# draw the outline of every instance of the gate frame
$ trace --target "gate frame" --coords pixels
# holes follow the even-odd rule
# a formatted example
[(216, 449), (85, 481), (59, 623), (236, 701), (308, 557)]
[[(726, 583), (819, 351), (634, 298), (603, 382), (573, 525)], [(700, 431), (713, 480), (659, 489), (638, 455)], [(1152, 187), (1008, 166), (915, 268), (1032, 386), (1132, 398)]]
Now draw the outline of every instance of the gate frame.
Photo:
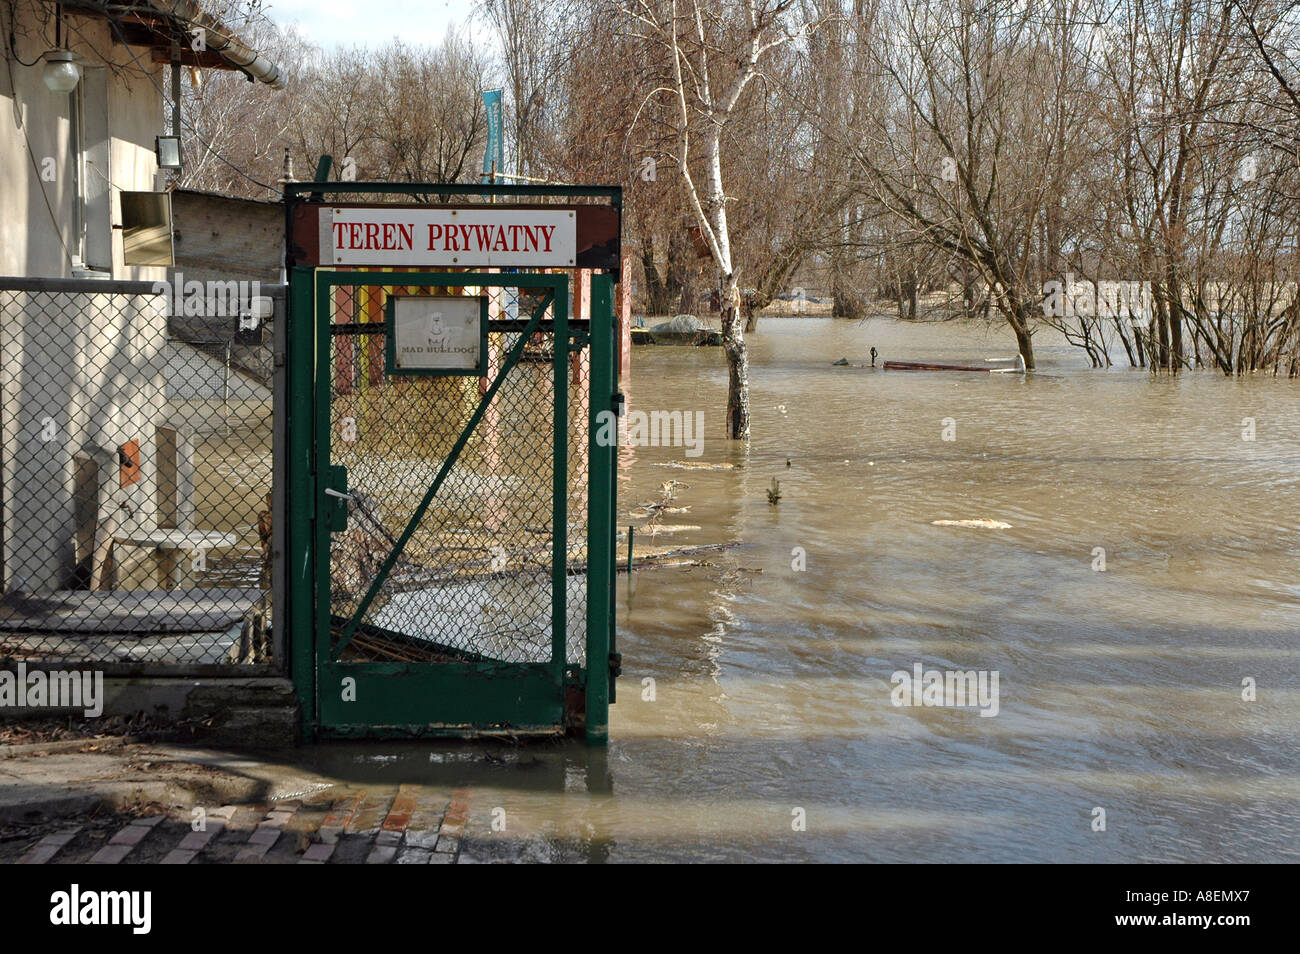
[[(564, 313), (567, 320), (568, 293), (578, 268), (551, 268), (552, 274), (530, 272), (486, 273), (474, 268), (449, 272), (442, 266), (428, 266), (417, 272), (381, 272), (312, 261), (298, 262), (294, 240), (295, 209), (303, 202), (322, 205), (325, 193), (404, 195), (479, 195), (529, 197), (605, 197), (621, 216), (621, 188), (609, 187), (312, 181), (285, 184), (287, 302), (285, 512), (285, 560), (287, 660), (301, 707), (301, 740), (307, 743), (324, 736), (391, 737), (553, 733), (568, 726), (577, 689), (581, 691), (587, 744), (604, 745), (608, 737), (608, 713), (620, 660), (614, 648), (616, 594), (614, 534), (617, 478), (617, 445), (598, 443), (602, 412), (620, 413), (615, 356), (614, 287), (621, 270), (591, 271), (590, 321), (585, 339), (560, 319), (559, 290), (565, 289)], [(393, 677), (384, 687), (392, 691), (410, 676), (414, 692), (453, 691), (471, 674), (515, 677), (538, 669), (559, 669), (514, 697), (521, 711), (534, 712), (540, 696), (554, 691), (560, 720), (542, 725), (502, 725), (488, 713), (467, 723), (414, 725), (371, 722), (344, 726), (323, 724), (320, 701), (321, 655), (320, 585), (329, 586), (328, 548), (322, 561), (319, 539), (328, 516), (322, 504), (328, 477), (321, 439), (329, 440), (330, 379), (321, 380), (321, 367), (329, 368), (328, 340), (320, 358), (319, 289), (328, 276), (373, 279), (372, 284), (427, 284), (421, 278), (455, 279), (445, 284), (487, 287), (552, 287), (556, 293), (555, 364), (567, 368), (573, 340), (589, 348), (588, 411), (586, 665), (500, 663), (329, 663), (329, 667), (364, 666), (368, 673)], [(552, 627), (557, 606), (566, 600), (567, 585), (554, 592), (557, 571), (562, 584), (567, 577), (567, 553), (554, 553), (563, 544), (553, 530), (552, 577)], [(553, 469), (553, 515), (567, 512), (568, 466)], [(561, 449), (568, 458), (567, 376), (562, 418), (558, 395), (552, 454)], [(374, 208), (401, 208), (400, 203), (383, 203)], [(562, 448), (553, 447), (564, 425)], [(560, 607), (567, 622), (567, 604)], [(466, 208), (491, 208), (481, 203)]]

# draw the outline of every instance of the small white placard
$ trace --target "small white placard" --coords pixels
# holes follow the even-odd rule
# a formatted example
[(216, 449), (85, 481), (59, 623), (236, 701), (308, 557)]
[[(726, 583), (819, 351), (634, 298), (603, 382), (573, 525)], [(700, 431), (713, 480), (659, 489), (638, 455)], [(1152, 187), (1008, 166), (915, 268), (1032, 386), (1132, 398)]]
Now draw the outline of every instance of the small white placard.
[(482, 365), (481, 299), (477, 297), (398, 297), (393, 299), (393, 370), (462, 373), (477, 373)]

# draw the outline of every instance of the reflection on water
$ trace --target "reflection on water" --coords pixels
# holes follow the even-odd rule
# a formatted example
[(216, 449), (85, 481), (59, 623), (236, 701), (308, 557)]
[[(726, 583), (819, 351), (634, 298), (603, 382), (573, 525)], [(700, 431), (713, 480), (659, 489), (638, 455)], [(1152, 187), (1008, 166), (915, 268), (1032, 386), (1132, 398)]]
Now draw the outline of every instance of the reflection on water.
[[(583, 859), (998, 861), (1296, 860), (1300, 855), (1300, 624), (1296, 484), (1300, 477), (1300, 394), (1292, 381), (1088, 371), (1078, 352), (1040, 339), (1038, 376), (886, 372), (831, 365), (841, 355), (861, 364), (873, 344), (884, 357), (974, 361), (1011, 352), (1005, 333), (957, 326), (766, 318), (752, 341), (754, 438), (748, 450), (722, 440), (726, 376), (716, 348), (637, 348), (629, 394), (630, 408), (705, 411), (704, 461), (734, 468), (680, 470), (660, 465), (684, 459), (680, 449), (648, 447), (625, 451), (620, 479), (620, 526), (644, 523), (627, 512), (658, 497), (664, 480), (683, 482), (672, 503), (690, 510), (663, 521), (700, 527), (671, 535), (672, 546), (732, 543), (707, 566), (641, 569), (619, 580), (619, 646), (625, 662), (600, 779), (555, 767), (589, 759), (579, 744), (536, 751), (538, 785), (520, 767), (483, 777), (476, 805), (507, 805), (514, 835), (544, 834), (560, 857)], [(925, 668), (998, 670), (1001, 712), (982, 719), (976, 709), (897, 708), (890, 704), (890, 674), (920, 662)], [(1003, 520), (1007, 530), (935, 525), (933, 520)], [(1246, 677), (1258, 680), (1258, 701), (1241, 700)], [(1093, 808), (1106, 808), (1107, 831), (1092, 831)], [(806, 810), (807, 831), (791, 830), (795, 808)], [(1244, 418), (1256, 419), (1256, 441), (1242, 440)], [(765, 495), (773, 476), (781, 481), (779, 506)], [(791, 569), (794, 548), (806, 552), (806, 571)], [(955, 441), (942, 440), (946, 417), (955, 423)]]

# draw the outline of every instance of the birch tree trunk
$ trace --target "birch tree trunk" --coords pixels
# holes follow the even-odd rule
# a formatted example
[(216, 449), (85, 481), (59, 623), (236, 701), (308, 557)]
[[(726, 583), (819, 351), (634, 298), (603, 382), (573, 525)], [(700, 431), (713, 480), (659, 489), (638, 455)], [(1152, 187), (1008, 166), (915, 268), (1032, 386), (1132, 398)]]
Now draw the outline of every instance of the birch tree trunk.
[[(769, 51), (813, 31), (817, 24), (809, 19), (792, 31), (781, 22), (795, 0), (688, 0), (689, 8), (679, 11), (677, 0), (672, 0), (665, 19), (662, 8), (649, 0), (631, 0), (626, 11), (666, 47), (671, 61), (671, 86), (666, 90), (676, 102), (675, 153), (686, 198), (713, 261), (720, 298), (723, 349), (728, 367), (727, 432), (730, 439), (747, 440), (750, 436), (749, 371), (740, 293), (728, 223), (722, 156), (722, 139), (747, 87), (759, 74), (761, 61)], [(698, 149), (693, 155), (691, 137), (699, 129)], [(703, 173), (697, 182), (692, 166)]]
[[(747, 345), (744, 336), (744, 322), (741, 316), (739, 282), (734, 270), (721, 165), (721, 125), (713, 124), (705, 136), (704, 148), (706, 169), (705, 192), (702, 203), (695, 195), (692, 203), (704, 216), (710, 229), (720, 297), (721, 326), (724, 354), (728, 365), (727, 430), (728, 438), (748, 440), (750, 433), (749, 377)], [(693, 187), (688, 177), (688, 187)]]

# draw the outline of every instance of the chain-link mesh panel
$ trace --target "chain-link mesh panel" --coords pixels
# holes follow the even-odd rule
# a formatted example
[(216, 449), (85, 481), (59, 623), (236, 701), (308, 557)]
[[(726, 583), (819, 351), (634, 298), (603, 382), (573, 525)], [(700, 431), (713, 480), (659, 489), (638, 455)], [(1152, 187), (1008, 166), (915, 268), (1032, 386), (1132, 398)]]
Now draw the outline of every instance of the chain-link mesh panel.
[[(202, 664), (271, 662), (270, 617), (271, 564), (272, 398), (269, 330), (239, 332), (240, 312), (253, 304), (228, 287), (216, 303), (207, 291), (168, 294), (128, 293), (120, 283), (0, 282), (0, 491), (3, 495), (3, 542), (0, 548), (0, 656), (29, 660)], [(173, 315), (184, 328), (169, 328)]]
[(567, 573), (571, 584), (567, 593), (569, 625), (566, 644), (567, 662), (585, 666), (587, 606), (586, 570), (588, 559), (588, 513), (590, 466), (589, 437), (590, 347), (583, 347), (571, 354), (568, 401), (568, 502)]
[[(468, 427), (487, 385), (477, 376), (388, 375), (385, 370), (384, 308), (390, 295), (449, 294), (449, 289), (349, 285), (331, 289), (331, 353), (330, 464), (345, 466), (348, 476), (348, 527), (331, 535), (331, 609), (334, 657), (362, 661), (484, 659), (514, 662), (552, 661), (554, 490), (555, 339), (548, 311), (538, 333), (531, 335), (475, 428)], [(568, 552), (571, 566), (565, 594), (568, 660), (580, 661), (585, 639), (585, 567), (574, 564), (585, 552), (586, 375), (580, 371), (585, 357), (576, 353), (570, 363), (580, 378), (562, 380), (569, 415)], [(341, 637), (462, 435), (464, 446), (345, 647)], [(491, 314), (501, 326), (530, 316), (538, 300), (517, 301), (514, 289), (490, 288)], [(488, 383), (497, 377), (521, 336), (518, 330), (489, 330)]]

